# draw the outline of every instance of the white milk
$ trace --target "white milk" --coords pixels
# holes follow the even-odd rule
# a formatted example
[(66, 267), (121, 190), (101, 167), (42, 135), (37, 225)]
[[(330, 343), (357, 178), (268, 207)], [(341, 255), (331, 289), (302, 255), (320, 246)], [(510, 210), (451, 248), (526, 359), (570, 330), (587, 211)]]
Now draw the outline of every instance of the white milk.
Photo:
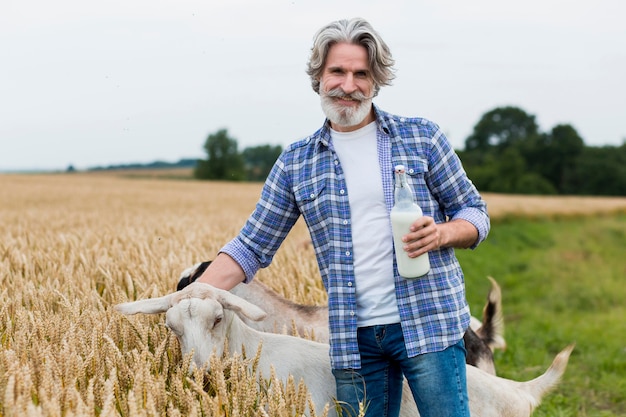
[(423, 254), (416, 258), (409, 258), (408, 254), (403, 250), (404, 242), (400, 239), (409, 232), (411, 224), (422, 215), (418, 212), (414, 211), (398, 211), (392, 210), (390, 215), (392, 224), (392, 229), (398, 270), (401, 276), (405, 278), (417, 278), (427, 274), (430, 269), (428, 253)]

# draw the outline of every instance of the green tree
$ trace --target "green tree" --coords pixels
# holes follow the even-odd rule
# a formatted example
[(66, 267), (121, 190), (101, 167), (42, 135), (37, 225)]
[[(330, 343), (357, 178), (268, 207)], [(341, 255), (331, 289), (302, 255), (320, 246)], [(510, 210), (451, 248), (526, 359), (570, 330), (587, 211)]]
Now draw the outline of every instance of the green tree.
[(526, 158), (529, 163), (529, 168), (537, 172), (549, 181), (562, 193), (571, 193), (575, 191), (570, 183), (573, 179), (573, 175), (576, 162), (583, 151), (585, 146), (583, 140), (579, 135), (575, 128), (568, 124), (561, 124), (552, 128), (551, 133), (541, 136), (542, 140), (531, 155), (526, 155)]
[(497, 155), (489, 154), (485, 159), (484, 163), (473, 167), (467, 172), (479, 190), (492, 192), (522, 194), (555, 194), (556, 190), (553, 185), (538, 173), (528, 169), (527, 164), (517, 147), (512, 146), (504, 150), (501, 154)]
[(474, 128), (473, 133), (465, 140), (465, 150), (469, 152), (474, 151), (481, 152), (500, 151), (510, 146), (517, 145), (538, 135), (538, 126), (535, 121), (535, 116), (529, 114), (517, 107), (507, 106), (509, 107), (498, 107), (484, 114)]
[[(466, 149), (459, 153), (469, 174), (479, 189), (485, 191), (527, 194), (553, 194), (557, 192), (556, 185), (538, 168), (544, 168), (543, 161), (553, 159), (548, 150), (552, 136), (541, 134), (534, 116), (517, 107), (497, 107), (484, 114), (475, 126), (472, 134), (465, 140)], [(557, 134), (562, 131), (557, 129)]]
[(526, 164), (524, 160), (517, 149), (513, 148), (507, 148), (499, 157), (495, 163), (495, 176), (492, 180), (490, 187), (491, 191), (506, 193), (517, 193), (517, 184), (519, 180), (526, 172)]
[(622, 146), (586, 147), (583, 140), (574, 127), (568, 124), (560, 124), (554, 127), (547, 133), (540, 132), (533, 116), (516, 107), (498, 107), (484, 114), (474, 128), (473, 133), (465, 140), (465, 149), (458, 153), (469, 176), (481, 191), (528, 194), (621, 195), (626, 195), (626, 141)]
[(222, 129), (214, 133), (209, 135), (203, 147), (207, 153), (207, 160), (199, 160), (194, 171), (194, 177), (199, 179), (222, 180), (241, 181), (245, 178), (243, 159), (237, 148), (238, 146), (236, 139), (229, 137), (228, 133), (226, 129)]
[(282, 151), (282, 146), (278, 145), (275, 146), (269, 145), (264, 145), (245, 148), (242, 154), (245, 166), (246, 178), (249, 181), (264, 181), (267, 177), (274, 163)]
[(570, 194), (626, 196), (626, 143), (618, 147), (611, 146), (595, 147), (585, 147), (577, 159), (575, 165), (573, 177), (571, 184)]

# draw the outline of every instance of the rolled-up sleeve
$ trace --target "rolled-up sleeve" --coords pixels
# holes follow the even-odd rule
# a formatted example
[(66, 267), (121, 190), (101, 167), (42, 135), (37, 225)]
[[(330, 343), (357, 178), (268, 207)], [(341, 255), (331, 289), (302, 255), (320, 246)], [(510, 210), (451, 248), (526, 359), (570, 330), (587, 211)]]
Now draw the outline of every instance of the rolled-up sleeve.
[(429, 157), (430, 170), (428, 176), (428, 181), (432, 192), (442, 208), (447, 220), (463, 219), (475, 226), (478, 232), (477, 241), (469, 248), (473, 249), (486, 239), (490, 229), (490, 221), (486, 203), (482, 198), (476, 187), (468, 177), (457, 154), (452, 148), (447, 138), (437, 126), (434, 136)]
[(463, 219), (475, 226), (478, 232), (478, 237), (474, 244), (468, 248), (473, 249), (475, 248), (487, 238), (490, 228), (490, 220), (485, 208), (484, 210), (473, 207), (465, 208), (456, 213), (451, 220), (458, 219)]
[(254, 254), (238, 237), (236, 237), (225, 245), (219, 252), (227, 254), (240, 265), (244, 272), (246, 277), (244, 282), (247, 283), (251, 281), (261, 266)]

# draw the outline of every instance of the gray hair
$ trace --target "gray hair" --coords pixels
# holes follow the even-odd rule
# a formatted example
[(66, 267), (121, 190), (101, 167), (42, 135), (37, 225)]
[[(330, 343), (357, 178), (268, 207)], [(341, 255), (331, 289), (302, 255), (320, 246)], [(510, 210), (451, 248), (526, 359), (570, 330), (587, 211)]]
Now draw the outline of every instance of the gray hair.
[(349, 20), (339, 20), (331, 23), (319, 30), (315, 36), (306, 72), (310, 77), (313, 90), (319, 94), (320, 80), (329, 50), (332, 45), (343, 42), (363, 46), (367, 50), (370, 69), (374, 82), (374, 96), (376, 96), (381, 86), (391, 85), (391, 80), (395, 77), (393, 66), (395, 62), (388, 47), (379, 35), (367, 21), (361, 18), (354, 18)]

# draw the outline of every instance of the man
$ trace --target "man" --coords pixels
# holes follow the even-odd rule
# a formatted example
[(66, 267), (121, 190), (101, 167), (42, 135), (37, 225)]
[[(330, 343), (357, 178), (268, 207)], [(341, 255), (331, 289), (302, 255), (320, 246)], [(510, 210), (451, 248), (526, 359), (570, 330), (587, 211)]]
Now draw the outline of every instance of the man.
[[(361, 19), (335, 21), (321, 29), (315, 38), (307, 71), (327, 118), (320, 130), (286, 148), (276, 162), (266, 181), (256, 208), (236, 238), (226, 244), (199, 280), (229, 290), (242, 281), (249, 282), (260, 268), (268, 266), (277, 250), (300, 215), (304, 217), (310, 232), (323, 282), (328, 293), (331, 361), (337, 384), (337, 399), (344, 409), (344, 415), (356, 415), (360, 404), (364, 406), (367, 416), (398, 416), (403, 376), (407, 377), (421, 416), (469, 416), (465, 371), (465, 352), (462, 337), (469, 324), (469, 310), (465, 296), (463, 273), (454, 254), (454, 248), (473, 248), (486, 238), (490, 225), (485, 203), (465, 173), (458, 158), (438, 126), (424, 119), (399, 117), (384, 112), (372, 103), (380, 88), (392, 82), (394, 61), (386, 44), (368, 23)], [(393, 204), (393, 170), (396, 163), (405, 165), (418, 202), (424, 213), (403, 238), (404, 249), (412, 258), (429, 251), (431, 270), (426, 276), (412, 280), (403, 279), (397, 272), (389, 213)]]

